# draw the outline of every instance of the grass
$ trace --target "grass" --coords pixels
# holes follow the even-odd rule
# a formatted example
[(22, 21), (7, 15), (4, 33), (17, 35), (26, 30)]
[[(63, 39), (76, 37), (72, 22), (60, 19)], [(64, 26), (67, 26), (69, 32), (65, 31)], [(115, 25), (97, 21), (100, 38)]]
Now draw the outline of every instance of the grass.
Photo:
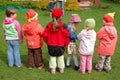
[[(83, 27), (85, 19), (90, 18), (90, 17), (95, 18), (96, 22), (96, 24), (95, 31), (97, 32), (103, 24), (102, 19), (104, 14), (108, 13), (109, 12), (116, 12), (115, 18), (115, 22), (114, 23), (118, 31), (118, 41), (115, 52), (114, 56), (112, 58), (112, 63), (111, 61), (112, 69), (109, 73), (102, 71), (104, 72), (97, 72), (94, 68), (94, 66), (97, 62), (97, 58), (98, 56), (96, 52), (96, 48), (97, 46), (98, 40), (96, 41), (95, 50), (93, 58), (93, 70), (91, 74), (87, 74), (83, 75), (77, 71), (74, 70), (73, 59), (72, 62), (72, 66), (71, 68), (67, 68), (65, 69), (65, 73), (63, 74), (58, 73), (58, 72), (54, 75), (52, 75), (49, 71), (48, 60), (49, 62), (49, 56), (47, 50), (46, 44), (42, 47), (43, 53), (44, 62), (45, 66), (42, 70), (38, 70), (37, 68), (30, 70), (27, 68), (27, 50), (25, 42), (25, 39), (24, 42), (21, 44), (20, 49), (21, 57), (23, 65), (21, 68), (13, 67), (12, 68), (8, 67), (7, 62), (7, 49), (6, 42), (4, 41), (2, 25), (3, 20), (5, 16), (5, 11), (0, 11), (0, 16), (1, 14), (0, 21), (0, 33), (1, 31), (0, 35), (1, 39), (0, 40), (0, 80), (120, 80), (119, 77), (120, 79), (119, 73), (120, 75), (120, 62), (119, 64), (120, 59), (119, 52), (120, 54), (119, 48), (120, 48), (119, 44), (120, 45), (119, 39), (120, 31), (119, 33), (120, 27), (120, 4), (111, 2), (109, 2), (106, 0), (101, 0), (102, 4), (107, 5), (105, 4), (109, 4), (111, 7), (107, 9), (104, 9), (96, 7), (92, 7), (91, 9), (83, 10), (70, 11), (66, 11), (64, 18), (63, 16), (63, 21), (66, 23), (68, 23), (70, 16), (72, 13), (76, 13), (79, 14), (82, 20), (82, 21), (79, 26), (77, 33), (79, 33)], [(49, 12), (47, 11), (35, 10), (38, 12), (39, 16), (39, 20), (41, 24), (42, 24), (44, 28), (50, 20), (51, 22), (51, 18), (49, 16)], [(25, 22), (25, 12), (19, 11), (18, 10), (18, 14), (17, 19), (21, 24), (22, 26)], [(66, 58), (66, 53), (65, 55), (65, 60)], [(79, 58), (79, 53), (78, 56)], [(79, 43), (78, 41), (77, 43)]]

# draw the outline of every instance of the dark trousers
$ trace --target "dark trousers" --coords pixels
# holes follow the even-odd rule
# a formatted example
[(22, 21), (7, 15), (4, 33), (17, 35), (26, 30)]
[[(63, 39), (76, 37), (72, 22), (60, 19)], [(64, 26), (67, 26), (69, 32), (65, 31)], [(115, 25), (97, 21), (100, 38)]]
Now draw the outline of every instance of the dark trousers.
[(34, 67), (35, 65), (36, 62), (36, 66), (39, 67), (43, 65), (42, 51), (41, 48), (36, 48), (38, 49), (28, 49), (28, 67)]

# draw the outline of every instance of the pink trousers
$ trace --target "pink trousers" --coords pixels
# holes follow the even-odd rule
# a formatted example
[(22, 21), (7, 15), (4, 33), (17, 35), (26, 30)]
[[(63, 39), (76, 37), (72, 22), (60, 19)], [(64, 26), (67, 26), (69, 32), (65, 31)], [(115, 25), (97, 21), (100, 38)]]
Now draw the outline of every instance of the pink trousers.
[(92, 55), (82, 55), (81, 53), (80, 58), (80, 70), (81, 72), (85, 72), (86, 70), (91, 71), (92, 69)]

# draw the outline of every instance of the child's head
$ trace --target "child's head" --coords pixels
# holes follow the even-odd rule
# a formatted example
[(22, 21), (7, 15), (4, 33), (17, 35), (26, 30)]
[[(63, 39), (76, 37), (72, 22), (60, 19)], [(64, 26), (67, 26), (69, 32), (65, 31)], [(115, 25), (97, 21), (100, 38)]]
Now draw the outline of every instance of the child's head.
[(33, 10), (34, 9), (30, 9), (26, 11), (26, 17), (28, 22), (32, 22), (31, 21), (36, 19), (37, 21), (38, 13)]
[(84, 28), (89, 30), (90, 29), (94, 29), (95, 25), (95, 20), (93, 18), (90, 18), (86, 19), (84, 24)]
[(59, 8), (55, 8), (57, 9), (53, 9), (52, 13), (53, 23), (53, 29), (56, 30), (58, 28), (59, 24), (59, 23), (61, 20), (61, 18), (63, 14), (62, 10)]
[(69, 21), (70, 23), (75, 25), (76, 28), (81, 21), (81, 19), (79, 15), (77, 14), (71, 14), (70, 20)]
[(105, 23), (107, 23), (114, 22), (114, 18), (115, 12), (111, 13), (108, 13), (104, 15), (103, 19)]
[(16, 18), (16, 9), (12, 8), (7, 8), (6, 11), (6, 16), (9, 17)]

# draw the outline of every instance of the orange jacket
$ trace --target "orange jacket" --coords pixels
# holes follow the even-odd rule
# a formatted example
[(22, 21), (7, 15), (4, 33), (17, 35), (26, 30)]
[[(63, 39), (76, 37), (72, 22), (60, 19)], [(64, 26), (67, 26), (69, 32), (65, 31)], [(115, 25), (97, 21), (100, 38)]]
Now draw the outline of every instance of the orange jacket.
[(104, 55), (107, 56), (107, 55), (111, 56), (115, 53), (114, 52), (116, 46), (117, 38), (117, 31), (113, 24), (114, 23), (106, 23), (97, 33), (97, 38), (99, 39), (99, 43), (97, 49), (98, 54)]
[(44, 31), (44, 28), (40, 25), (42, 24), (39, 24), (38, 20), (33, 20), (32, 22), (28, 22), (23, 25), (23, 28), (24, 34), (26, 38), (26, 43), (28, 48), (40, 48), (42, 45), (42, 35)]

